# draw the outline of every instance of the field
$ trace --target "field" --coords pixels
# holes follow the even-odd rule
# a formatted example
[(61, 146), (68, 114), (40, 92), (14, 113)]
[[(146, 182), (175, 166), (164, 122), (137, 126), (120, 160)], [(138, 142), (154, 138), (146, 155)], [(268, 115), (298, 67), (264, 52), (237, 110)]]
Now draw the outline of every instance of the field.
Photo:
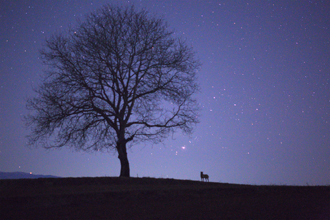
[(0, 180), (0, 219), (330, 219), (330, 186), (260, 186), (217, 183), (207, 183), (196, 181), (168, 179), (98, 177), (96, 178), (46, 178), (34, 179)]

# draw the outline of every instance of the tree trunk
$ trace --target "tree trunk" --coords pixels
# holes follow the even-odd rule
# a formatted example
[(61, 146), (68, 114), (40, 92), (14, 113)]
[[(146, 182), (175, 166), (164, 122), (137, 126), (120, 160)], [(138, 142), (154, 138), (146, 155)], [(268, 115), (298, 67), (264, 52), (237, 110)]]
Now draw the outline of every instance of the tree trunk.
[(120, 144), (118, 141), (117, 145), (118, 157), (120, 161), (121, 165), (121, 168), (120, 177), (130, 177), (130, 171), (128, 159), (127, 154), (126, 145), (126, 141), (122, 141)]

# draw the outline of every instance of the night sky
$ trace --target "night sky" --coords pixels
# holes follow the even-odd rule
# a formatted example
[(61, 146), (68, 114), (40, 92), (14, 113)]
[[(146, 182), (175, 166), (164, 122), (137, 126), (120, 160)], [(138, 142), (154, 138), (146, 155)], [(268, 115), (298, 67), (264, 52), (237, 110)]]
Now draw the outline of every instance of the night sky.
[(28, 113), (26, 109), (26, 99), (35, 95), (32, 88), (37, 86), (45, 68), (39, 59), (39, 52), (46, 38), (55, 32), (75, 25), (77, 19), (107, 3), (134, 4), (138, 10), (144, 7), (150, 12), (162, 16), (175, 31), (175, 35), (186, 38), (187, 44), (193, 47), (202, 64), (198, 76), (201, 92), (196, 96), (202, 108), (200, 120), (192, 135), (184, 136), (179, 132), (158, 145), (148, 144), (134, 146), (127, 151), (131, 167), (131, 176), (199, 180), (200, 170), (210, 175), (210, 181), (249, 184), (330, 185), (330, 59), (330, 1), (286, 0), (225, 1), (179, 0), (88, 1), (72, 0), (67, 1), (35, 0), (0, 0), (0, 171), (7, 172), (21, 171), (65, 177), (100, 176), (118, 176), (120, 172), (120, 164), (115, 152), (95, 153), (77, 152), (69, 148), (50, 150), (46, 150), (41, 146), (37, 148), (30, 148), (26, 146), (28, 130), (21, 118)]

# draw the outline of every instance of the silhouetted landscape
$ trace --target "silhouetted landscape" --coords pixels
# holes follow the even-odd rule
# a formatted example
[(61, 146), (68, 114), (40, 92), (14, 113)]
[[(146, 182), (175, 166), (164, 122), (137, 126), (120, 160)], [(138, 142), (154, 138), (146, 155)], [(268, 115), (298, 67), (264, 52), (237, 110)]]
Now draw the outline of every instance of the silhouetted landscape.
[(0, 179), (0, 206), (1, 219), (330, 219), (330, 186), (263, 186), (245, 185), (170, 179), (101, 177), (89, 178), (50, 178), (28, 179)]
[(0, 172), (0, 179), (29, 179), (46, 178), (58, 178), (57, 176), (47, 175), (32, 174), (23, 172)]

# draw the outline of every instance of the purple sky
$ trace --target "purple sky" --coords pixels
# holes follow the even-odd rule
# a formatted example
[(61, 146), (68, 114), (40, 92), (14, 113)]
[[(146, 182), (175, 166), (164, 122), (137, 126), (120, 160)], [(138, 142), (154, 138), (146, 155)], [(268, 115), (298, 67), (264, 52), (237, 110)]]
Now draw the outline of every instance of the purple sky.
[(61, 0), (22, 0), (0, 1), (0, 171), (8, 172), (19, 171), (70, 177), (93, 176), (119, 176), (120, 164), (115, 152), (103, 153), (92, 153), (76, 152), (69, 148), (47, 151), (41, 147), (32, 149), (25, 146), (27, 131), (21, 118), (28, 113), (25, 107), (27, 97), (34, 97), (32, 87), (37, 85), (45, 68), (38, 58), (44, 40), (57, 30), (67, 29), (70, 24), (75, 25), (77, 19), (107, 3), (133, 4), (138, 8), (144, 7), (151, 12), (163, 16), (177, 36), (185, 36), (188, 44), (192, 45), (203, 65), (199, 73), (199, 82), (202, 90), (197, 96), (202, 109), (200, 122), (191, 136), (182, 136), (180, 132), (158, 145), (146, 144), (132, 147), (128, 152), (131, 169), (131, 176), (142, 176), (198, 180), (200, 171), (209, 174), (210, 181), (249, 184), (330, 185), (330, 15), (330, 1), (313, 1), (303, 0), (299, 1), (275, 0), (238, 1), (166, 0), (99, 1)]

